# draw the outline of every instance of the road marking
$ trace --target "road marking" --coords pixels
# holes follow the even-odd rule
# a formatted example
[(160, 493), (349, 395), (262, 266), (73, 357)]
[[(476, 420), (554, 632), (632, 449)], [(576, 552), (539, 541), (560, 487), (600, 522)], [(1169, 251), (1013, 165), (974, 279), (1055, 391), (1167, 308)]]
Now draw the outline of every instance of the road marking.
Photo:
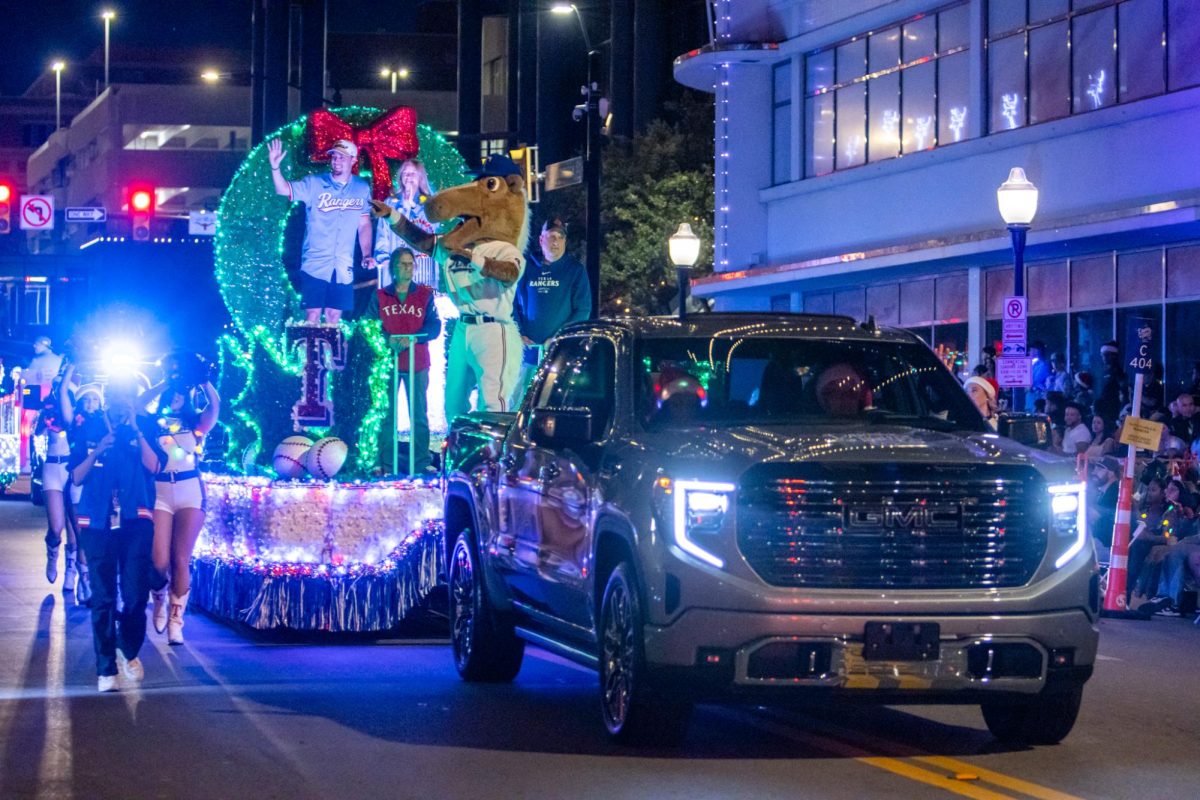
[(915, 759), (950, 771), (961, 770), (970, 770), (982, 780), (997, 786), (1022, 793), (1040, 800), (1081, 800), (1078, 797), (1010, 776), (951, 758), (939, 756), (919, 756)]
[(55, 797), (70, 793), (73, 776), (71, 719), (65, 687), (67, 636), (65, 602), (61, 597), (53, 599), (51, 609), (45, 610), (48, 640), (46, 659), (45, 739), (39, 765), (37, 797)]
[(889, 752), (894, 756), (911, 759), (939, 767), (954, 775), (962, 773), (976, 775), (979, 779), (999, 787), (1043, 800), (1082, 800), (1079, 797), (996, 771), (987, 769), (975, 764), (944, 756), (936, 756), (914, 747), (843, 727), (809, 715), (797, 714), (806, 722), (810, 721), (828, 735), (834, 735), (878, 749)]
[(1105, 655), (1097, 654), (1096, 659), (1102, 661), (1108, 661), (1121, 662), (1124, 660), (1119, 658)]
[(865, 765), (880, 769), (910, 780), (939, 788), (949, 792), (978, 800), (1016, 800), (1010, 795), (1004, 794), (936, 772), (924, 769), (900, 759), (872, 755), (867, 751), (845, 742), (825, 736), (820, 736), (797, 730), (789, 726), (746, 712), (742, 714), (726, 709), (721, 709), (725, 714), (738, 717), (744, 722), (779, 736), (791, 739), (825, 752), (852, 759)]

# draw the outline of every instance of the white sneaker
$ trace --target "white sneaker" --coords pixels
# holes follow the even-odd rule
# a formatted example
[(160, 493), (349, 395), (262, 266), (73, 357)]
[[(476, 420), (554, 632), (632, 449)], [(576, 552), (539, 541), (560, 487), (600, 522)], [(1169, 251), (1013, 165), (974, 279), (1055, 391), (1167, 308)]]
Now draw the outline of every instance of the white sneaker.
[(115, 692), (119, 690), (117, 675), (102, 675), (98, 677), (98, 691), (104, 693), (111, 692)]
[(141, 682), (144, 678), (144, 668), (139, 658), (127, 659), (121, 650), (117, 650), (117, 660), (119, 669), (122, 676), (127, 680), (131, 682)]

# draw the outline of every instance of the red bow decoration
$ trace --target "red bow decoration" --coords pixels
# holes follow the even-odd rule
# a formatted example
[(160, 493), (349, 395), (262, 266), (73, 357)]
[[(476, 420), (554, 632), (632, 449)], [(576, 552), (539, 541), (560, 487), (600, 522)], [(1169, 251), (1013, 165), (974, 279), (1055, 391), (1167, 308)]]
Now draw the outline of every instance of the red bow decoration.
[(354, 142), (359, 148), (359, 166), (365, 156), (372, 171), (372, 196), (378, 200), (384, 200), (392, 192), (392, 181), (388, 159), (403, 160), (415, 157), (419, 151), (415, 110), (408, 107), (395, 107), (364, 128), (356, 128), (330, 111), (318, 110), (309, 115), (309, 143), (311, 160), (321, 162), (330, 161), (329, 151), (338, 140), (345, 139)]

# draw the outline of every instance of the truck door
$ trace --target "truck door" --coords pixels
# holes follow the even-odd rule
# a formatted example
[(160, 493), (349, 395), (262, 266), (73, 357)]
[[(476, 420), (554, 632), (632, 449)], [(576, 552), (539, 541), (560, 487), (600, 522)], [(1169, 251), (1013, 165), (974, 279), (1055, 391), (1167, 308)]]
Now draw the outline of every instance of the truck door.
[(560, 339), (542, 374), (542, 381), (521, 418), (521, 435), (509, 438), (515, 480), (504, 481), (514, 541), (514, 594), (522, 594), (542, 611), (560, 620), (585, 628), (592, 626), (587, 590), (591, 555), (589, 504), (598, 445), (586, 445), (579, 448), (549, 448), (536, 445), (529, 436), (530, 412), (536, 408), (589, 408), (593, 415), (593, 429), (603, 435), (611, 425), (614, 406), (615, 349), (610, 341), (602, 337), (577, 336)]

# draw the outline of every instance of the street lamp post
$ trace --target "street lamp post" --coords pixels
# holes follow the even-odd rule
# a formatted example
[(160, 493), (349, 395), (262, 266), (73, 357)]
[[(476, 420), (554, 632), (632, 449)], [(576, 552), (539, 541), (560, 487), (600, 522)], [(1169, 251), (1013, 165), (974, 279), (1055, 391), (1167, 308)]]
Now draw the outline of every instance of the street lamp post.
[[(1024, 296), (1024, 253), (1027, 233), (1036, 213), (1039, 193), (1037, 188), (1028, 180), (1022, 168), (1013, 167), (1008, 178), (997, 190), (997, 200), (1000, 213), (1010, 232), (1014, 257), (1014, 296)], [(1014, 387), (1013, 398), (1014, 411), (1021, 401), (1021, 390)]]
[(381, 70), (381, 77), (387, 78), (390, 77), (391, 83), (391, 93), (394, 94), (397, 92), (397, 79), (407, 79), (410, 75), (408, 68), (401, 68), (397, 70), (389, 68), (385, 68)]
[(675, 233), (670, 236), (668, 242), (668, 250), (671, 261), (676, 266), (678, 285), (678, 319), (685, 319), (690, 281), (690, 272), (698, 260), (701, 242), (698, 236), (693, 232), (689, 223), (681, 223)]
[(116, 15), (115, 11), (106, 8), (101, 14), (104, 25), (104, 85), (106, 90), (109, 86), (110, 68), (110, 24)]
[(56, 61), (50, 66), (55, 73), (55, 82), (56, 90), (55, 94), (56, 100), (56, 131), (61, 128), (61, 74), (66, 65), (61, 61)]
[(573, 3), (559, 2), (550, 7), (551, 13), (562, 16), (573, 14), (577, 19), (587, 51), (587, 83), (581, 90), (585, 100), (586, 139), (585, 144), (586, 226), (587, 231), (586, 248), (587, 269), (592, 296), (592, 318), (598, 316), (600, 297), (600, 252), (601, 246), (600, 223), (601, 145), (600, 92), (594, 77), (596, 73), (599, 50), (592, 45), (585, 22), (577, 5)]

